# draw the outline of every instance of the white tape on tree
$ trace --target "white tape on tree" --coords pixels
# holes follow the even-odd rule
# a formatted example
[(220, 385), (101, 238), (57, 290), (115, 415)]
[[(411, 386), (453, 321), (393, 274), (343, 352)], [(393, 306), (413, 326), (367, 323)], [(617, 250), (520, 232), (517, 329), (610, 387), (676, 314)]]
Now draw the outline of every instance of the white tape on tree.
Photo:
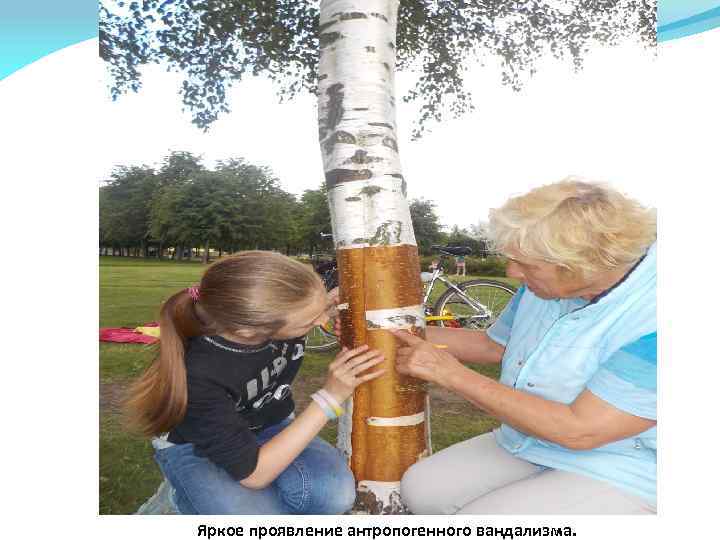
[(420, 305), (367, 311), (365, 315), (367, 329), (406, 329), (414, 327), (424, 328), (426, 326), (425, 317), (424, 306)]
[(425, 422), (425, 411), (412, 415), (393, 417), (367, 417), (367, 423), (369, 426), (388, 427), (394, 427), (413, 426)]

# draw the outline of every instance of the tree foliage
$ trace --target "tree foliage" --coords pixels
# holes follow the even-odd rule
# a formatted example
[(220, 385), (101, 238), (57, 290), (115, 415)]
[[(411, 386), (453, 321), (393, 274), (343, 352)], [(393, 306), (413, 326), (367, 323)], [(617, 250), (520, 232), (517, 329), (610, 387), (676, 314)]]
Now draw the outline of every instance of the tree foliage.
[[(317, 91), (316, 67), (323, 29), (319, 28), (318, 0), (148, 0), (142, 1), (100, 0), (100, 55), (109, 65), (112, 97), (141, 88), (141, 66), (155, 62), (185, 75), (180, 93), (185, 107), (192, 112), (194, 124), (206, 129), (221, 113), (228, 112), (227, 91), (231, 84), (261, 73), (277, 83), (280, 97), (291, 97), (304, 90)], [(465, 82), (467, 66), (491, 57), (499, 59), (504, 83), (518, 90), (536, 70), (540, 59), (548, 54), (581, 68), (584, 56), (596, 42), (611, 46), (631, 38), (647, 46), (655, 46), (656, 0), (400, 0), (396, 46), (398, 70), (411, 70), (417, 74), (415, 86), (402, 99), (417, 103), (420, 109), (413, 136), (420, 136), (430, 121), (440, 121), (447, 113), (455, 117), (474, 108), (472, 94)]]
[(423, 199), (415, 199), (410, 202), (409, 208), (414, 232), (419, 252), (425, 255), (430, 254), (432, 245), (439, 243), (443, 240), (439, 219), (435, 211), (436, 206), (434, 202)]
[(128, 248), (152, 244), (157, 248), (174, 246), (181, 248), (208, 246), (228, 252), (244, 249), (273, 249), (287, 252), (312, 251), (317, 242), (319, 228), (329, 232), (329, 216), (324, 192), (320, 191), (324, 214), (310, 196), (303, 195), (303, 203), (294, 195), (283, 190), (279, 181), (267, 167), (256, 166), (240, 158), (218, 162), (212, 170), (207, 169), (198, 157), (186, 152), (177, 152), (167, 156), (158, 171), (148, 167), (118, 167), (100, 190), (100, 241), (103, 246)]

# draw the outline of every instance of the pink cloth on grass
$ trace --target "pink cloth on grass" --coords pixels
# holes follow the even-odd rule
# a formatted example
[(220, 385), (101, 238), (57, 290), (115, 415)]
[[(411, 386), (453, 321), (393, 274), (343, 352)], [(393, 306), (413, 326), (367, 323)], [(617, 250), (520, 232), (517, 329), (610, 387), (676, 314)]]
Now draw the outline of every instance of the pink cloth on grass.
[[(122, 343), (130, 343), (151, 344), (156, 342), (157, 338), (137, 331), (133, 328), (119, 327), (121, 328), (100, 328), (99, 335), (100, 341)], [(151, 328), (159, 325), (153, 322), (142, 325)]]

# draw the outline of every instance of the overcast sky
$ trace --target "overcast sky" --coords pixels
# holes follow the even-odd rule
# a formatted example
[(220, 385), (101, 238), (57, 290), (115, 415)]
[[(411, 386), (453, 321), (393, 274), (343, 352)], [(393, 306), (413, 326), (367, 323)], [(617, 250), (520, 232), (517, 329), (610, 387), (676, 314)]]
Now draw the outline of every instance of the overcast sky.
[[(657, 147), (656, 112), (661, 105), (656, 94), (658, 63), (653, 55), (637, 47), (627, 46), (620, 49), (594, 51), (589, 58), (585, 70), (576, 76), (568, 66), (549, 61), (523, 92), (517, 93), (501, 85), (499, 73), (495, 66), (473, 69), (469, 84), (476, 97), (477, 109), (473, 114), (438, 125), (420, 141), (409, 141), (414, 110), (401, 102), (397, 111), (401, 158), (410, 198), (421, 197), (435, 201), (442, 224), (467, 226), (486, 218), (488, 209), (499, 205), (511, 194), (526, 191), (529, 187), (575, 174), (610, 182), (651, 204), (656, 204), (652, 185), (657, 173), (646, 158)], [(254, 163), (268, 165), (278, 175), (285, 190), (298, 194), (321, 185), (323, 174), (317, 137), (315, 97), (304, 95), (287, 104), (279, 104), (270, 81), (255, 78), (236, 86), (230, 93), (231, 113), (220, 118), (207, 134), (194, 127), (182, 109), (178, 94), (179, 77), (156, 66), (145, 70), (143, 88), (139, 94), (124, 96), (114, 103), (106, 98), (102, 106), (103, 122), (106, 126), (103, 179), (116, 164), (155, 164), (172, 150), (187, 150), (204, 156), (209, 164), (233, 156), (242, 156)], [(397, 85), (399, 94), (412, 82), (411, 75), (400, 74)]]

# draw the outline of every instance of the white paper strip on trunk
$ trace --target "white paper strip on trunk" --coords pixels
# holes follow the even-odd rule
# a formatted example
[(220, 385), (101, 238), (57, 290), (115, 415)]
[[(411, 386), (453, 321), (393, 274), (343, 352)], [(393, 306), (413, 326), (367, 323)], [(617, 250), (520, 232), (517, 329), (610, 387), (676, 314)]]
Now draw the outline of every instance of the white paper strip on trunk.
[(381, 181), (366, 180), (341, 183), (328, 192), (328, 196), (336, 249), (346, 249), (379, 246), (416, 245), (408, 204), (403, 191), (403, 180), (394, 178)]
[(394, 417), (369, 417), (367, 420), (367, 424), (371, 426), (382, 427), (404, 427), (417, 425), (425, 421), (426, 412), (424, 411), (413, 415)]
[(426, 326), (424, 310), (424, 306), (420, 305), (377, 310), (370, 310), (365, 312), (366, 324), (368, 330), (379, 329), (398, 329), (423, 328)]

